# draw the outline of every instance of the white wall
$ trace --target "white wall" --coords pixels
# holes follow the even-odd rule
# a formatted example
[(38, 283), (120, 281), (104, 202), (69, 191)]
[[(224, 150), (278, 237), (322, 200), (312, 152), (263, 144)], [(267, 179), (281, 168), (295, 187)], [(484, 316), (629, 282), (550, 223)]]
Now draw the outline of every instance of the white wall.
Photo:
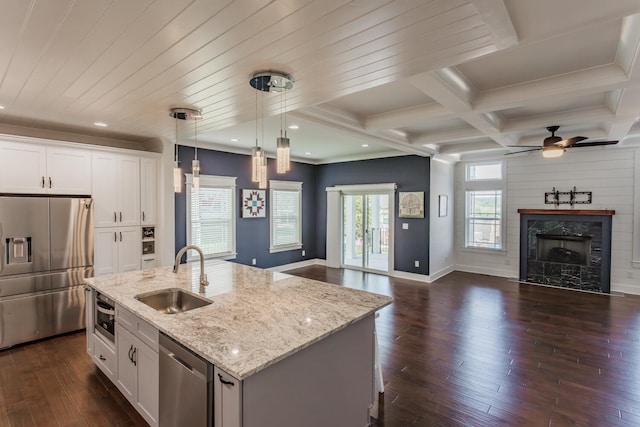
[[(634, 187), (639, 185), (640, 165), (640, 149), (604, 147), (579, 150), (568, 150), (562, 157), (555, 159), (543, 159), (539, 152), (518, 156), (500, 158), (506, 161), (506, 235), (504, 251), (495, 253), (468, 250), (464, 248), (464, 163), (456, 164), (456, 220), (455, 224), (456, 270), (489, 274), (506, 277), (518, 277), (519, 249), (519, 208), (540, 209), (552, 209), (556, 206), (544, 204), (544, 193), (552, 191), (553, 187), (561, 191), (569, 191), (575, 186), (578, 191), (592, 191), (594, 201), (589, 205), (575, 205), (572, 209), (611, 209), (616, 211), (613, 219), (611, 291), (640, 294), (640, 271), (632, 266), (634, 241), (640, 238), (637, 231), (634, 239), (634, 223), (638, 222), (640, 212), (634, 212)], [(570, 205), (559, 205), (564, 209), (570, 209)]]
[[(429, 211), (430, 225), (429, 260), (429, 280), (432, 281), (452, 271), (454, 266), (454, 244), (453, 240), (454, 234), (454, 165), (438, 161), (432, 159), (430, 163), (430, 213)], [(446, 195), (448, 198), (448, 212), (446, 217), (439, 217), (439, 195)]]

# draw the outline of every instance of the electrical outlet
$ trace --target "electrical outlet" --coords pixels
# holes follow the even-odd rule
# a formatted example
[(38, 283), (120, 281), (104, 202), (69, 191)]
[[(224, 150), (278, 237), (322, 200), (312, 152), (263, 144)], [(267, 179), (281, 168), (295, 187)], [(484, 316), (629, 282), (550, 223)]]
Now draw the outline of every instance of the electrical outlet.
[(252, 260), (252, 265), (256, 265), (256, 260), (254, 257)]
[(305, 256), (306, 255), (306, 251), (304, 250), (302, 250), (302, 256)]
[(402, 229), (406, 230), (409, 229), (409, 224), (407, 223), (402, 223)]
[(419, 261), (417, 260), (415, 260), (415, 267), (418, 268), (419, 266)]

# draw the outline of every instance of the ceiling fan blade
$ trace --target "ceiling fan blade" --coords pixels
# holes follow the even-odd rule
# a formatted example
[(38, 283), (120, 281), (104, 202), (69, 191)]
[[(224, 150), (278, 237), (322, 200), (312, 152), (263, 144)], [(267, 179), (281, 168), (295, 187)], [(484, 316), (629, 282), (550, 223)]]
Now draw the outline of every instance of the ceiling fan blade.
[(556, 145), (567, 148), (574, 145), (579, 142), (587, 139), (589, 138), (581, 136), (578, 136), (559, 141), (554, 145)]
[(504, 155), (510, 155), (523, 153), (527, 152), (536, 151), (542, 150), (542, 147), (538, 147), (536, 148), (525, 150), (519, 151), (515, 152), (517, 151), (512, 152), (504, 153)]
[(597, 142), (592, 142), (580, 143), (576, 144), (566, 147), (567, 148), (588, 147), (591, 146), (598, 146), (613, 145), (618, 143), (620, 141), (595, 141)]
[(507, 145), (507, 147), (520, 148), (537, 148), (539, 149), (543, 147), (539, 145), (532, 146), (534, 145)]

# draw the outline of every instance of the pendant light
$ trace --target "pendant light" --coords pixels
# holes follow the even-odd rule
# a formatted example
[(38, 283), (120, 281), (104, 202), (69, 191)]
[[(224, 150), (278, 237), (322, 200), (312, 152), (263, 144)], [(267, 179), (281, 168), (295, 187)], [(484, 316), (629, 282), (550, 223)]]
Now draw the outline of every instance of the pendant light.
[[(177, 120), (194, 120), (194, 159), (192, 162), (192, 183), (194, 192), (199, 193), (199, 187), (200, 163), (197, 157), (197, 120), (202, 119), (202, 114), (200, 110), (188, 108), (172, 108), (170, 111), (170, 116)], [(178, 126), (176, 121), (176, 146), (174, 156), (174, 191), (181, 192), (182, 183), (181, 177), (182, 173), (179, 167), (177, 146), (178, 140)]]
[[(283, 116), (286, 124), (286, 97), (285, 100), (285, 108), (282, 107), (282, 93), (290, 90), (293, 86), (293, 81), (291, 76), (283, 72), (270, 70), (255, 72), (250, 80), (250, 84), (254, 89), (262, 94), (265, 92), (280, 92), (281, 98), (281, 127), (280, 136), (276, 142), (277, 173), (284, 173), (290, 169), (290, 141), (286, 134), (286, 130), (283, 131)], [(259, 183), (259, 188), (267, 188), (267, 159), (263, 148), (258, 146), (258, 131), (257, 127), (258, 115), (258, 107), (257, 92), (256, 93), (256, 145), (252, 150), (252, 180)], [(264, 129), (264, 107), (262, 110), (262, 125)], [(262, 142), (264, 145), (264, 130), (262, 133)]]
[[(290, 170), (290, 141), (286, 134), (286, 91), (282, 91), (280, 95), (281, 99), (281, 111), (280, 118), (281, 124), (280, 135), (277, 139), (276, 151), (277, 167), (276, 172), (279, 174), (283, 174)], [(283, 96), (285, 99), (284, 112), (283, 114), (282, 100)], [(283, 123), (283, 115), (284, 117), (284, 126)], [(283, 127), (284, 129), (284, 138), (283, 135)]]
[(175, 134), (176, 136), (174, 146), (174, 160), (173, 177), (174, 193), (181, 193), (182, 189), (182, 171), (179, 165), (178, 156), (178, 130), (177, 119), (175, 122)]

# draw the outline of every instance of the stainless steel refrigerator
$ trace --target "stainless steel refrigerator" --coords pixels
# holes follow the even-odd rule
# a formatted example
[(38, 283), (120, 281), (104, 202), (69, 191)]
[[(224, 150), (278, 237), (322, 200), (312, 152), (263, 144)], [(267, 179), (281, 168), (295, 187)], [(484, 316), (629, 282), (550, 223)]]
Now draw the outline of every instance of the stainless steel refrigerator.
[(83, 279), (93, 276), (93, 212), (92, 199), (75, 197), (0, 196), (0, 350), (13, 345), (85, 328), (85, 301)]

